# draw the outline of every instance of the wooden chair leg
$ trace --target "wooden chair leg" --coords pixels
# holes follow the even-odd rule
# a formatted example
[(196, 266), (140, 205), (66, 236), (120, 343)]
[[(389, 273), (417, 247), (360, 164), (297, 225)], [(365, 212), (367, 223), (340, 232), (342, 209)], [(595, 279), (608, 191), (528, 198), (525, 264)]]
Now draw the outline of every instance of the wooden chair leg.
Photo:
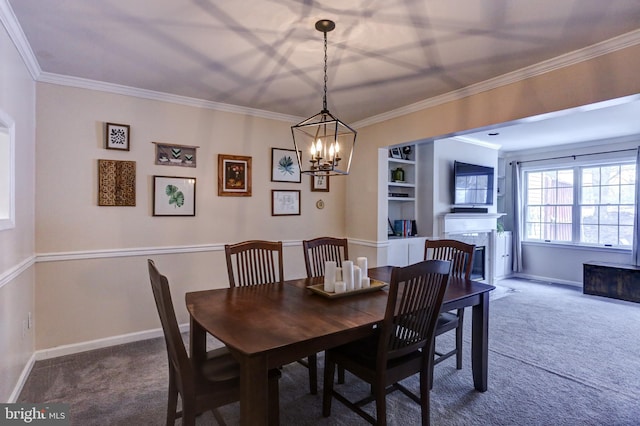
[(313, 396), (317, 394), (317, 355), (309, 355), (308, 359), (309, 381), (310, 388), (310, 392)]
[(177, 408), (178, 391), (175, 383), (174, 374), (171, 370), (170, 372), (169, 381), (167, 411), (166, 424), (173, 426), (175, 423)]
[(387, 422), (386, 409), (386, 389), (382, 383), (375, 384), (376, 415), (376, 426), (386, 426)]
[(323, 393), (323, 407), (322, 411), (323, 417), (329, 417), (331, 413), (331, 406), (332, 400), (333, 386), (335, 375), (335, 364), (326, 351), (325, 354), (325, 365), (324, 370)]
[(420, 390), (421, 410), (421, 414), (422, 426), (430, 426), (430, 383), (432, 384), (433, 367), (433, 363), (430, 363), (430, 367), (428, 367), (424, 373), (420, 373)]
[(464, 309), (458, 309), (457, 313), (459, 320), (458, 327), (456, 330), (456, 369), (462, 369), (462, 357), (463, 353), (462, 349), (463, 341), (463, 323)]

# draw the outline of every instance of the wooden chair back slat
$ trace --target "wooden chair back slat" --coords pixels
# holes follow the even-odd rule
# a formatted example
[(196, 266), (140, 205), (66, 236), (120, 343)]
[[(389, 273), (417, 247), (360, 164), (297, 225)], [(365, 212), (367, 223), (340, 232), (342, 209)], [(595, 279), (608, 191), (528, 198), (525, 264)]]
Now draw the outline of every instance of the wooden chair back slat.
[(310, 240), (303, 241), (303, 251), (305, 263), (308, 278), (324, 276), (325, 270), (325, 261), (336, 261), (338, 267), (342, 267), (342, 261), (349, 260), (348, 253), (348, 243), (347, 239), (342, 239), (331, 237), (321, 237)]
[(386, 365), (387, 360), (397, 358), (429, 345), (433, 341), (437, 320), (448, 283), (451, 267), (451, 261), (429, 260), (402, 268), (393, 268), (389, 291), (389, 298), (381, 330), (382, 336), (380, 342), (378, 360)]
[(227, 270), (231, 287), (240, 286), (250, 286), (271, 283), (281, 283), (284, 279), (282, 248), (282, 241), (275, 242), (255, 240), (251, 240), (231, 245), (225, 245), (225, 251), (227, 266)]
[(471, 274), (475, 249), (475, 245), (465, 243), (461, 241), (446, 239), (440, 240), (425, 240), (425, 254), (424, 259), (443, 260), (450, 261), (452, 265), (451, 275), (455, 277), (462, 277), (469, 279)]

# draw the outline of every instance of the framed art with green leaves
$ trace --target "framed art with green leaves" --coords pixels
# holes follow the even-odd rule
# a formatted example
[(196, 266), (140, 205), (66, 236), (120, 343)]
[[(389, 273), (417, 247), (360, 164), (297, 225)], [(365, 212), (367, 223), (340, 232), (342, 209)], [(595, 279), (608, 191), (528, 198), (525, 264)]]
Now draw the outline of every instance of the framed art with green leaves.
[(271, 181), (276, 182), (294, 182), (301, 183), (301, 174), (295, 150), (282, 149), (278, 148), (272, 148), (272, 168)]
[(196, 179), (189, 177), (181, 177), (153, 176), (153, 216), (195, 216), (195, 200)]

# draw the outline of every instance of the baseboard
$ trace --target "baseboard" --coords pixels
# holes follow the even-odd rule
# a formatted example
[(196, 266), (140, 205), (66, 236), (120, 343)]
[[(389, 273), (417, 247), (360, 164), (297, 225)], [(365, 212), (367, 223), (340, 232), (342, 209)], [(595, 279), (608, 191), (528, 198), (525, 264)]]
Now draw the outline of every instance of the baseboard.
[(34, 352), (29, 359), (24, 367), (12, 392), (9, 397), (7, 403), (15, 403), (17, 400), (30, 374), (36, 359)]
[(525, 279), (541, 281), (551, 283), (567, 285), (582, 288), (583, 286), (582, 282), (578, 282), (547, 277), (540, 276), (521, 273), (515, 273), (508, 278), (521, 278)]
[[(148, 330), (109, 337), (105, 338), (65, 345), (58, 346), (53, 348), (39, 350), (35, 352), (35, 360), (37, 361), (55, 358), (57, 357), (79, 353), (91, 350), (113, 346), (160, 337), (163, 335), (161, 328)], [(181, 332), (189, 332), (189, 323), (178, 326)]]

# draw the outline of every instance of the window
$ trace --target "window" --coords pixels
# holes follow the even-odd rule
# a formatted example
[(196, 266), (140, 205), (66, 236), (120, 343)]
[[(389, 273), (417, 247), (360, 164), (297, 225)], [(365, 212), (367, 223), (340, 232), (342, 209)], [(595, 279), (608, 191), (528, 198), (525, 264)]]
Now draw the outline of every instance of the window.
[(619, 162), (608, 164), (586, 165), (527, 171), (524, 172), (525, 193), (525, 240), (631, 248), (633, 241), (633, 227), (635, 207), (635, 162)]
[(14, 179), (14, 133), (15, 125), (13, 120), (6, 114), (0, 111), (0, 230), (15, 228)]

